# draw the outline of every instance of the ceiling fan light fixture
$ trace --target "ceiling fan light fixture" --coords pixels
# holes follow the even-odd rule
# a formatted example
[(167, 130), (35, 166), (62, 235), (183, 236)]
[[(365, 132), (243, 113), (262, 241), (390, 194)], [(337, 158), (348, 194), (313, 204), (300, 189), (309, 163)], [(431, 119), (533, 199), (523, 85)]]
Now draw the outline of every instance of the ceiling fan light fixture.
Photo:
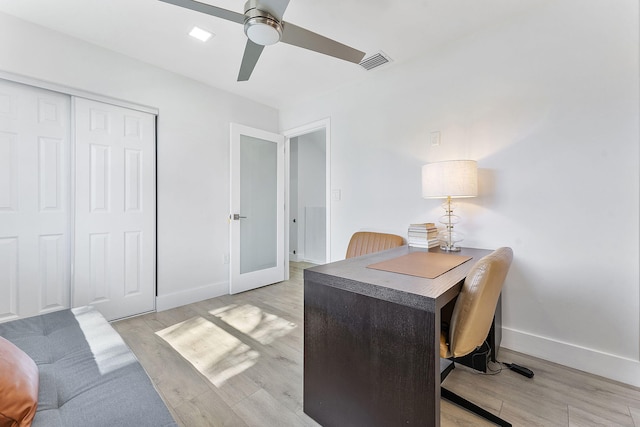
[(256, 44), (265, 46), (274, 44), (280, 41), (282, 34), (282, 25), (273, 17), (266, 13), (260, 13), (260, 16), (248, 16), (244, 24), (244, 29), (245, 33), (250, 40)]

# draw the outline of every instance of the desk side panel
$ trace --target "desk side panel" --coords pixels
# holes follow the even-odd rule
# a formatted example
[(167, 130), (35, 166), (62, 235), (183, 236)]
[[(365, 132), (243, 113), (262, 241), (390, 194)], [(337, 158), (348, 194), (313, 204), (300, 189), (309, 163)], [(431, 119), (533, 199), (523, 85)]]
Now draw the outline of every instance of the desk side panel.
[(439, 371), (439, 358), (435, 357), (434, 338), (439, 332), (439, 316), (435, 313), (381, 300), (329, 286), (317, 281), (321, 277), (330, 282), (332, 276), (312, 275), (305, 278), (304, 325), (304, 412), (326, 427), (337, 426), (384, 426), (401, 425), (410, 426), (439, 425)]

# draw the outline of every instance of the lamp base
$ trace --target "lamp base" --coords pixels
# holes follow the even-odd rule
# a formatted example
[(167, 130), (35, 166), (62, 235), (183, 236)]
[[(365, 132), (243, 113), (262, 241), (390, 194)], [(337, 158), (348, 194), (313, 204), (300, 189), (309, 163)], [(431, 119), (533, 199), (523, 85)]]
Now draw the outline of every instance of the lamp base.
[(456, 231), (453, 231), (453, 226), (447, 224), (447, 229), (440, 231), (438, 235), (438, 239), (440, 243), (440, 249), (444, 251), (451, 252), (459, 252), (461, 249), (457, 244), (462, 241), (464, 236), (460, 233)]
[(442, 205), (445, 211), (445, 215), (440, 218), (440, 222), (446, 225), (446, 230), (441, 230), (438, 234), (438, 239), (440, 242), (440, 249), (449, 252), (457, 252), (462, 249), (455, 244), (462, 241), (464, 236), (460, 233), (453, 230), (454, 226), (458, 221), (459, 217), (453, 214), (453, 210), (454, 206), (451, 200), (451, 197), (447, 197), (446, 201)]

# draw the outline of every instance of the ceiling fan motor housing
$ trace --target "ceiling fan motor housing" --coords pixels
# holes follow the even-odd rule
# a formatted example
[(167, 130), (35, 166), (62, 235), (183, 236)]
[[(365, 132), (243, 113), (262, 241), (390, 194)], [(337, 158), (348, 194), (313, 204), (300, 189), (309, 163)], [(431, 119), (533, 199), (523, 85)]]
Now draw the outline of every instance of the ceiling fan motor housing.
[(279, 20), (267, 12), (258, 8), (258, 3), (254, 0), (249, 0), (245, 5), (245, 12), (244, 31), (248, 38), (253, 42), (260, 45), (270, 45), (279, 42), (282, 36), (282, 25)]

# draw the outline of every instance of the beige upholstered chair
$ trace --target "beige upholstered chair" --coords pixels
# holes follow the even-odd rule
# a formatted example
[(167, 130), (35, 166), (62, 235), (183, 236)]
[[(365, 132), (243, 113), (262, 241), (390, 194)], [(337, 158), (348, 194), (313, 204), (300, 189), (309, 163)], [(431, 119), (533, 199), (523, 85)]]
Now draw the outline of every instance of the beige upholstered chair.
[[(449, 321), (443, 320), (443, 330), (440, 341), (440, 354), (442, 358), (454, 359), (471, 353), (483, 344), (490, 329), (498, 300), (506, 276), (513, 258), (513, 252), (511, 248), (503, 247), (480, 259), (472, 268), (466, 278), (455, 303), (451, 317)], [(441, 387), (441, 396), (446, 399), (467, 409), (501, 426), (510, 426), (512, 425), (447, 389)], [(442, 372), (442, 381), (455, 365), (452, 364)]]
[(373, 232), (356, 232), (352, 236), (347, 249), (346, 258), (350, 258), (402, 246), (404, 243), (403, 237), (397, 235)]

